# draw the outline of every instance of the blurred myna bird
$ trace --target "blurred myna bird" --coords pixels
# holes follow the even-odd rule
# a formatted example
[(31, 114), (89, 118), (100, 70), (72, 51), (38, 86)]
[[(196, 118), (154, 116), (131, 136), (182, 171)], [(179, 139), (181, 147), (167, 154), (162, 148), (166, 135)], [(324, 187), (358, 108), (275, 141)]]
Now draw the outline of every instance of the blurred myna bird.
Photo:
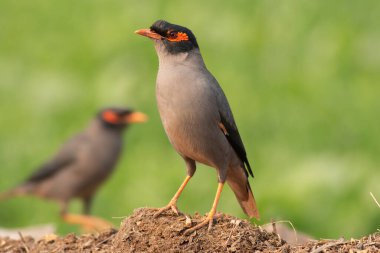
[(218, 175), (218, 187), (214, 202), (206, 219), (194, 227), (187, 230), (187, 234), (207, 224), (211, 225), (223, 186), (226, 181), (235, 193), (236, 197), (245, 213), (251, 217), (260, 218), (248, 179), (249, 174), (253, 176), (251, 168), (247, 158), (246, 152), (235, 122), (228, 102), (216, 79), (207, 69), (202, 58), (195, 36), (190, 30), (184, 27), (159, 20), (148, 29), (142, 29), (135, 32), (138, 34), (152, 39), (159, 59), (159, 67), (156, 84), (156, 94), (159, 111), (163, 125), (171, 143), (176, 150), (184, 158), (187, 168), (187, 177), (167, 206), (159, 210), (157, 215), (170, 208), (177, 212), (176, 202), (184, 188), (196, 170), (196, 161), (215, 168)]
[[(52, 159), (44, 164), (28, 178), (24, 182), (12, 189), (4, 193), (0, 194), (0, 199), (22, 195), (33, 195), (44, 198), (58, 201), (61, 206), (61, 214), (64, 220), (69, 223), (79, 224), (84, 227), (96, 229), (110, 226), (110, 223), (93, 216), (89, 216), (92, 202), (95, 193), (98, 188), (108, 177), (114, 169), (122, 151), (123, 143), (122, 135), (130, 123), (136, 123), (145, 122), (147, 118), (143, 113), (134, 111), (126, 108), (107, 108), (100, 111), (84, 131), (74, 136), (65, 143)], [(74, 198), (80, 198), (83, 202), (83, 215), (68, 214), (68, 207), (69, 201)]]

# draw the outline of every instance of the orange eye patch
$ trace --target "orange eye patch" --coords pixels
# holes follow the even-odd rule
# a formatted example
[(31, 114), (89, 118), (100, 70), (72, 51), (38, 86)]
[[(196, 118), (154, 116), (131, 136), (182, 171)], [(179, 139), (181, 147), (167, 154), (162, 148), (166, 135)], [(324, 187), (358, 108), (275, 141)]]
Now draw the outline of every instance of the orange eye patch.
[(189, 39), (187, 34), (182, 32), (177, 32), (179, 33), (169, 34), (168, 39), (169, 41), (173, 42), (188, 41)]
[(107, 111), (103, 112), (102, 116), (105, 121), (112, 124), (117, 124), (119, 122), (119, 118), (114, 112), (110, 111)]

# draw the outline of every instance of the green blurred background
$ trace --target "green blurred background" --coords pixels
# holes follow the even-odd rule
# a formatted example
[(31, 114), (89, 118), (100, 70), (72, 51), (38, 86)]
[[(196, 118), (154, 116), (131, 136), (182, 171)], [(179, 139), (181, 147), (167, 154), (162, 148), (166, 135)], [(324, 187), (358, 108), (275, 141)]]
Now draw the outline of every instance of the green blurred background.
[[(196, 35), (207, 66), (220, 82), (230, 102), (256, 176), (251, 182), (262, 216), (260, 224), (269, 223), (271, 218), (291, 220), (297, 229), (318, 237), (360, 236), (380, 229), (380, 210), (369, 195), (370, 190), (380, 200), (380, 48), (380, 2), (376, 0), (358, 1), (265, 1), (123, 1), (113, 0), (103, 1), (49, 0), (23, 1), (1, 0), (0, 5), (0, 158), (1, 164), (0, 191), (8, 189), (21, 181), (57, 150), (66, 139), (84, 127), (100, 107), (110, 105), (129, 105), (148, 114), (151, 120), (146, 124), (132, 126), (125, 136), (126, 149), (117, 170), (101, 189), (94, 201), (93, 213), (119, 224), (122, 218), (110, 218), (129, 215), (137, 207), (159, 207), (167, 204), (185, 176), (185, 164), (170, 145), (162, 128), (155, 102), (155, 79), (158, 63), (152, 42), (133, 33), (136, 29), (148, 27), (159, 18), (189, 27)], [(57, 204), (34, 198), (23, 197), (0, 202), (0, 227), (17, 227), (52, 222), (58, 223), (60, 234), (79, 230), (75, 227), (63, 224), (59, 219)], [(179, 202), (179, 208), (186, 212), (209, 212), (217, 186), (215, 170), (200, 166)], [(226, 186), (218, 210), (245, 218), (230, 189)], [(80, 213), (81, 207), (79, 201), (73, 201), (71, 211)]]

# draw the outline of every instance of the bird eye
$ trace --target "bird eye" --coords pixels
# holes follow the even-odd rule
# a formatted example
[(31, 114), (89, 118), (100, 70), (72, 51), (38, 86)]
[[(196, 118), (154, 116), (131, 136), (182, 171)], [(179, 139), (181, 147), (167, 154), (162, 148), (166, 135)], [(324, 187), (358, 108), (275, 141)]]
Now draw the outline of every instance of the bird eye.
[(172, 31), (170, 31), (168, 35), (169, 35), (170, 38), (175, 38), (177, 34), (176, 32)]
[(115, 124), (119, 123), (119, 119), (120, 120), (118, 115), (114, 112), (110, 110), (106, 110), (108, 111), (103, 112), (102, 116), (103, 120), (111, 124)]
[(167, 34), (166, 39), (171, 42), (177, 42), (188, 41), (189, 39), (188, 35), (184, 32), (168, 31)]

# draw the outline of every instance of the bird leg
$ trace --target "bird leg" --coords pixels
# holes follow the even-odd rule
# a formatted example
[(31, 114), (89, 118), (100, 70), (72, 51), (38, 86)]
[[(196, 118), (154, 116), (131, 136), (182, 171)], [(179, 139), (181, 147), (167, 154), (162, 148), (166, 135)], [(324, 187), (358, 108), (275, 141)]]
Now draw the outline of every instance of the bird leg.
[(84, 215), (70, 214), (66, 213), (61, 215), (64, 221), (70, 224), (75, 224), (80, 225), (83, 230), (86, 231), (100, 231), (115, 227), (114, 226), (114, 225), (107, 221), (103, 219), (93, 216), (88, 215)]
[(105, 220), (98, 217), (92, 216), (88, 214), (90, 207), (91, 199), (93, 198), (89, 197), (84, 199), (84, 213), (83, 215), (73, 214), (69, 214), (67, 210), (68, 210), (68, 202), (66, 201), (60, 201), (59, 203), (61, 207), (60, 214), (62, 218), (66, 223), (80, 225), (82, 230), (86, 232), (90, 232), (106, 230), (107, 229), (112, 228), (115, 226), (113, 224)]
[(178, 215), (179, 213), (176, 203), (182, 192), (191, 178), (191, 176), (187, 175), (184, 181), (179, 188), (167, 206), (164, 207), (159, 209), (154, 215), (154, 218), (158, 217), (161, 213), (169, 209), (172, 209), (174, 213)]
[(187, 235), (189, 235), (200, 228), (208, 224), (208, 230), (210, 230), (212, 226), (214, 217), (216, 212), (216, 210), (219, 200), (224, 184), (224, 183), (219, 182), (215, 198), (211, 209), (206, 218), (200, 223), (193, 227), (186, 230), (185, 230), (184, 234)]
[(85, 215), (89, 215), (91, 210), (92, 202), (93, 198), (92, 196), (88, 196), (83, 198), (83, 214)]

